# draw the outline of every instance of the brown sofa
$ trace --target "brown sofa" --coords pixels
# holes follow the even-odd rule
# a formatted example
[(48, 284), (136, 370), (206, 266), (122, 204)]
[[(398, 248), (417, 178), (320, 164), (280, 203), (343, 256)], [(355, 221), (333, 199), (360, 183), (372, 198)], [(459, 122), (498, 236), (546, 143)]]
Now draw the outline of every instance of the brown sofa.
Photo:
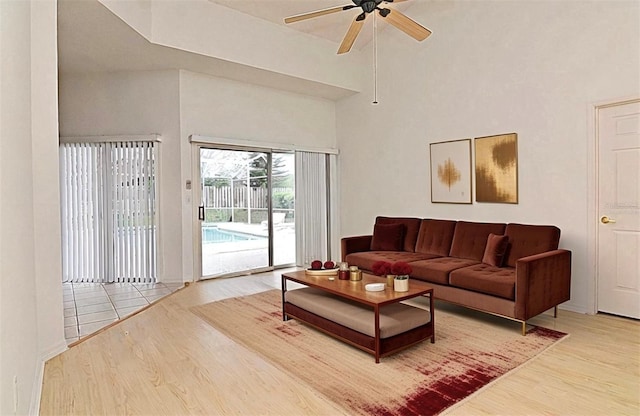
[(411, 278), (422, 280), (433, 285), (435, 298), (474, 309), (502, 316), (521, 322), (523, 335), (526, 327), (526, 320), (552, 308), (556, 316), (558, 305), (570, 299), (571, 265), (571, 251), (558, 249), (560, 231), (556, 226), (472, 222), (448, 220), (381, 216), (376, 218), (373, 234), (341, 238), (342, 261), (371, 272), (374, 263), (381, 260), (389, 262), (404, 261), (412, 266)]

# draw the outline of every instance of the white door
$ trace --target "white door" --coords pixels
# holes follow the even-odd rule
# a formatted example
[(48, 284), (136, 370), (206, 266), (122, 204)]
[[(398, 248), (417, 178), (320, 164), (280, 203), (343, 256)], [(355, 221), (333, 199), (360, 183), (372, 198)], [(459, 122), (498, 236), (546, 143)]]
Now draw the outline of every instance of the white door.
[(599, 311), (640, 319), (640, 100), (598, 109), (598, 198), (598, 307)]

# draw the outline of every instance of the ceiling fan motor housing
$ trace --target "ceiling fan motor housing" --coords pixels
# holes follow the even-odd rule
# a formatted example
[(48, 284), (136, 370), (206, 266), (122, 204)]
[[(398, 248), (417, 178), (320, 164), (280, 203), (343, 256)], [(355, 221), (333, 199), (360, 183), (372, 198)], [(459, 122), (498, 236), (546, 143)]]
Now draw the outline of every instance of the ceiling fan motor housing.
[(357, 6), (362, 8), (362, 9), (365, 13), (369, 13), (376, 9), (384, 0), (353, 0), (354, 4)]

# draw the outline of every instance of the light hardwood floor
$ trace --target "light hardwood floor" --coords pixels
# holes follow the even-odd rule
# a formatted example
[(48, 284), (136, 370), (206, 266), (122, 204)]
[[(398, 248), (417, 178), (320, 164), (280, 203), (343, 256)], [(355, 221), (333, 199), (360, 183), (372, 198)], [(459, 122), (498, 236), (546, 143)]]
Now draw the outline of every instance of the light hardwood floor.
[[(190, 307), (225, 298), (255, 293), (280, 287), (280, 271), (272, 273), (195, 283), (169, 296), (143, 311), (87, 339), (46, 363), (40, 411), (40, 415), (138, 414), (142, 415), (233, 414), (253, 415), (258, 414), (290, 415), (311, 414), (339, 415), (345, 412), (304, 384), (223, 335), (190, 312)], [(640, 324), (636, 321), (604, 315), (588, 316), (560, 310), (558, 319), (546, 314), (532, 319), (530, 323), (569, 333), (569, 337), (537, 357), (446, 412), (455, 415), (471, 414), (640, 415)], [(472, 319), (492, 320), (497, 325), (512, 325), (514, 331), (520, 331), (518, 323), (462, 309), (456, 310)], [(454, 308), (449, 305), (435, 305), (439, 308)]]

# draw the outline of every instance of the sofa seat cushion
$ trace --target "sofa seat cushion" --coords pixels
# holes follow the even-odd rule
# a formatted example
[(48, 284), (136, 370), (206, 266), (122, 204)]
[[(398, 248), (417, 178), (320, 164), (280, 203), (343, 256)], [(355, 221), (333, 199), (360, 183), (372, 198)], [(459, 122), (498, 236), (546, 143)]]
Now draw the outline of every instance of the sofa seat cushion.
[(495, 267), (487, 264), (482, 263), (452, 271), (449, 278), (449, 285), (499, 297), (511, 300), (515, 300), (515, 268), (506, 267), (502, 268)]
[(345, 257), (345, 261), (350, 265), (354, 265), (364, 270), (372, 271), (373, 264), (378, 261), (386, 261), (390, 263), (401, 261), (409, 263), (412, 262), (436, 257), (438, 256), (421, 253), (398, 251), (370, 251), (366, 252), (358, 252), (349, 254)]
[[(290, 290), (285, 293), (285, 300), (307, 311), (369, 336), (375, 337), (375, 324), (373, 308), (363, 305), (318, 289), (308, 287), (303, 289)], [(384, 339), (400, 334), (429, 323), (431, 319), (429, 311), (400, 303), (394, 303), (380, 308), (380, 337)]]
[(474, 260), (451, 257), (441, 257), (432, 259), (411, 262), (412, 272), (411, 277), (429, 282), (437, 283), (447, 285), (449, 284), (449, 273), (454, 270), (479, 263)]

